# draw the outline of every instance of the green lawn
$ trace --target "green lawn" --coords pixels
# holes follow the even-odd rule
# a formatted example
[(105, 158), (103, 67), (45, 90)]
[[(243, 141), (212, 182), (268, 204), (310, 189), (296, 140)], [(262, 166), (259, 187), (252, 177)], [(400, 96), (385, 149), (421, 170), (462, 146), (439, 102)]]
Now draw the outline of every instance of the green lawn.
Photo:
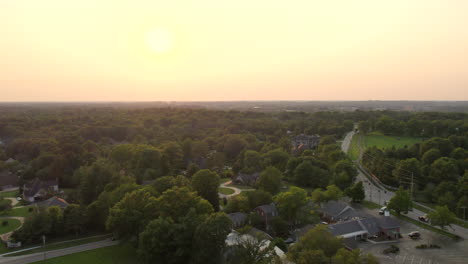
[(361, 137), (361, 135), (359, 134), (355, 134), (353, 137), (348, 150), (348, 155), (351, 159), (352, 160), (357, 160), (359, 157), (359, 147), (358, 140), (359, 142), (359, 137)]
[(244, 190), (248, 191), (250, 190), (254, 190), (255, 188), (251, 186), (240, 185), (232, 184), (232, 183), (226, 186), (235, 187), (244, 191)]
[(220, 181), (221, 184), (225, 183), (231, 180), (231, 178), (221, 178)]
[(228, 188), (220, 187), (218, 188), (218, 192), (222, 194), (229, 195), (234, 193), (234, 190)]
[(33, 207), (31, 206), (26, 206), (24, 207), (16, 208), (6, 211), (0, 213), (0, 216), (9, 216), (22, 217), (26, 217), (32, 214), (32, 212), (29, 212), (29, 208)]
[[(14, 230), (18, 228), (21, 224), (21, 223), (19, 220), (15, 219), (0, 219), (0, 234), (4, 234)], [(3, 225), (4, 221), (5, 222), (9, 223), (7, 225)]]
[(406, 137), (400, 136), (402, 137), (394, 136), (389, 136), (374, 134), (370, 134), (363, 137), (362, 143), (365, 148), (372, 147), (370, 146), (375, 146), (379, 148), (390, 148), (394, 147), (399, 148), (406, 146), (410, 146), (416, 143), (422, 142), (424, 140), (421, 138), (410, 137)]
[(2, 198), (9, 197), (16, 198), (18, 193), (18, 191), (10, 191), (6, 192), (0, 192), (0, 197)]
[(40, 261), (32, 263), (34, 264), (77, 264), (88, 263), (111, 264), (138, 264), (142, 263), (138, 261), (136, 251), (131, 245), (125, 244), (127, 245), (121, 245), (106, 247), (88, 251), (82, 252), (60, 257), (49, 259), (45, 261)]
[(79, 239), (74, 241), (50, 244), (48, 245), (46, 244), (45, 248), (40, 248), (34, 249), (27, 251), (23, 251), (15, 254), (7, 255), (10, 256), (16, 256), (35, 253), (65, 248), (76, 246), (89, 243), (105, 240), (113, 235), (105, 235), (103, 236), (95, 237)]

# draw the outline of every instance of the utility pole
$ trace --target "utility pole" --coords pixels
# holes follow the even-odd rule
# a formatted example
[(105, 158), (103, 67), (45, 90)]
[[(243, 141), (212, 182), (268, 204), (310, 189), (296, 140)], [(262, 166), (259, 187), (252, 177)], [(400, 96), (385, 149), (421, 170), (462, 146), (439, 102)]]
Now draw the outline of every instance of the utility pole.
[(412, 171), (411, 176), (411, 200), (413, 200), (413, 193), (414, 179), (414, 174)]
[(460, 209), (463, 209), (463, 220), (467, 220), (465, 218), (465, 209), (467, 208), (465, 205), (464, 207), (460, 207)]

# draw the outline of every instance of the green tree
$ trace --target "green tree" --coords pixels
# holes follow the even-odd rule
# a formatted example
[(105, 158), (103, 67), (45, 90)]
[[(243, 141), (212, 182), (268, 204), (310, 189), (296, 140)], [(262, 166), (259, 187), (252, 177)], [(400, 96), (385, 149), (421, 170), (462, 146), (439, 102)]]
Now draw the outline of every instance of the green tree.
[(247, 150), (244, 154), (242, 172), (247, 173), (254, 173), (259, 172), (262, 170), (263, 166), (263, 160), (260, 154), (256, 151), (251, 150)]
[(257, 207), (261, 205), (270, 204), (273, 200), (272, 195), (269, 193), (262, 190), (254, 190), (256, 191), (251, 191), (246, 193), (248, 199), (248, 203), (250, 210), (252, 210)]
[(264, 155), (265, 163), (278, 169), (279, 171), (284, 172), (289, 158), (289, 154), (280, 149), (275, 149), (268, 152)]
[(286, 192), (280, 193), (273, 198), (275, 202), (281, 215), (287, 219), (292, 224), (296, 219), (296, 215), (299, 209), (307, 203), (307, 195), (306, 191), (300, 188), (296, 187), (292, 187)]
[(85, 226), (86, 220), (86, 212), (85, 208), (79, 205), (75, 204), (71, 204), (65, 208), (63, 214), (63, 218), (65, 230), (70, 233), (77, 235), (83, 232)]
[[(343, 248), (342, 239), (334, 236), (329, 232), (326, 226), (322, 225), (318, 225), (310, 230), (296, 243), (292, 246), (290, 248), (287, 255), (289, 260), (295, 262), (308, 263), (312, 262), (303, 262), (308, 258), (304, 257), (309, 255), (313, 256), (320, 256), (321, 254), (314, 253), (310, 252), (317, 250), (323, 252), (323, 255), (330, 259), (335, 255), (340, 248)], [(318, 260), (323, 261), (320, 257), (317, 257)]]
[(438, 159), (430, 166), (430, 172), (429, 176), (431, 181), (438, 184), (439, 183), (443, 181), (456, 181), (459, 175), (458, 170), (457, 164), (456, 164), (455, 160), (449, 158), (443, 157)]
[(232, 223), (229, 217), (223, 213), (217, 213), (211, 215), (199, 225), (196, 228), (192, 244), (193, 246), (192, 263), (214, 263), (212, 264), (220, 263), (222, 250), (225, 246), (225, 241), (227, 236), (230, 232)]
[(218, 188), (220, 184), (220, 178), (216, 173), (206, 169), (199, 171), (193, 175), (192, 180), (192, 184), (193, 188), (198, 194), (209, 202), (217, 212), (219, 209), (219, 201)]
[(428, 215), (428, 217), (432, 225), (439, 226), (442, 228), (440, 229), (445, 229), (445, 226), (449, 226), (453, 223), (455, 222), (456, 218), (455, 214), (450, 211), (447, 206), (436, 206), (435, 210), (430, 212)]
[(347, 250), (343, 248), (340, 248), (337, 252), (335, 256), (333, 258), (333, 263), (336, 264), (360, 264), (364, 263), (369, 264), (376, 264), (380, 263), (378, 261), (373, 255), (369, 254), (362, 254), (361, 250), (359, 249), (355, 249), (351, 251)]
[(433, 148), (424, 153), (424, 154), (421, 159), (423, 163), (427, 165), (431, 165), (434, 161), (442, 157), (439, 150)]
[(304, 161), (298, 165), (294, 171), (294, 181), (297, 185), (305, 187), (318, 188), (326, 186), (328, 182), (328, 175), (327, 171), (315, 166), (309, 161)]
[(187, 187), (175, 187), (168, 190), (156, 199), (156, 205), (154, 211), (157, 215), (165, 217), (170, 217), (175, 220), (186, 216), (188, 211), (193, 211), (197, 215), (207, 215), (213, 213), (213, 208), (209, 202), (199, 196), (194, 192), (190, 191)]
[(396, 211), (397, 214), (399, 214), (403, 211), (409, 211), (412, 207), (412, 202), (411, 197), (409, 192), (400, 187), (395, 193), (395, 196), (391, 198), (391, 199), (388, 205), (388, 208)]
[(115, 206), (110, 209), (106, 225), (108, 230), (110, 230), (115, 233), (119, 237), (126, 238), (130, 238), (134, 236), (138, 237), (145, 227), (148, 222), (156, 217), (156, 200), (147, 190), (137, 190), (125, 195), (122, 200), (118, 202)]
[(365, 192), (362, 181), (360, 181), (356, 183), (351, 187), (346, 190), (346, 195), (352, 199), (352, 202), (356, 202), (358, 203), (364, 200), (365, 198)]
[(269, 167), (262, 171), (258, 180), (257, 184), (259, 188), (260, 189), (270, 193), (274, 195), (274, 194), (278, 193), (281, 189), (281, 183), (282, 175), (280, 171), (276, 168), (274, 167)]
[(336, 201), (342, 198), (343, 196), (343, 192), (337, 186), (333, 185), (329, 185), (326, 190), (324, 194), (328, 202), (329, 201), (334, 200)]
[(242, 194), (230, 198), (225, 208), (224, 207), (225, 212), (229, 213), (238, 212), (242, 212), (247, 213), (251, 211), (249, 204), (249, 202), (247, 196), (243, 194)]

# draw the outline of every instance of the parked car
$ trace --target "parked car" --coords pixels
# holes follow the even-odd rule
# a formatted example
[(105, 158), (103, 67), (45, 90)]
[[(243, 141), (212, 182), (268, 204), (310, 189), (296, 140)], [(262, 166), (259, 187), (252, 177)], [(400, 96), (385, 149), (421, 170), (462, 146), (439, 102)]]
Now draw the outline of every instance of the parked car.
[(425, 215), (424, 215), (420, 216), (418, 216), (418, 219), (423, 222), (428, 222), (429, 220), (426, 213)]
[(418, 239), (422, 236), (421, 235), (418, 231), (412, 231), (414, 232), (411, 232), (407, 235), (411, 238), (414, 239)]
[(321, 223), (321, 224), (326, 225), (328, 225), (328, 223), (324, 221), (322, 222)]
[(387, 209), (387, 207), (386, 206), (382, 207), (379, 211), (379, 214), (381, 215), (385, 215), (384, 214)]

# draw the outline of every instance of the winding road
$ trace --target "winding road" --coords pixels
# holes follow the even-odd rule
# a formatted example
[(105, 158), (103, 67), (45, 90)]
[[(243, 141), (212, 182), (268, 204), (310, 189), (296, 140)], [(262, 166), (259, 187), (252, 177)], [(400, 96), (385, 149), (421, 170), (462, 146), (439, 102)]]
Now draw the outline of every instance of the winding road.
[(235, 196), (241, 193), (241, 190), (238, 188), (230, 186), (226, 186), (232, 183), (232, 180), (230, 180), (228, 181), (219, 185), (221, 186), (219, 187), (226, 188), (230, 189), (234, 191), (234, 193), (226, 195), (226, 194), (219, 193), (219, 197), (222, 198), (229, 198), (233, 196)]

